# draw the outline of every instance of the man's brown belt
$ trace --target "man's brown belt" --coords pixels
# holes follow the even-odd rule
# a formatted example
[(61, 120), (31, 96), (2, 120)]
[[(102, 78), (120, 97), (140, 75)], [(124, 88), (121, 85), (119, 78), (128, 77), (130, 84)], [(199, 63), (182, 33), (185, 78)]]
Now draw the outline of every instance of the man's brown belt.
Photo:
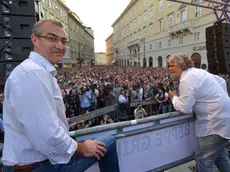
[(30, 164), (21, 166), (17, 165), (12, 166), (12, 168), (14, 168), (16, 170), (23, 170), (30, 169), (36, 165), (40, 164), (42, 162), (37, 162)]

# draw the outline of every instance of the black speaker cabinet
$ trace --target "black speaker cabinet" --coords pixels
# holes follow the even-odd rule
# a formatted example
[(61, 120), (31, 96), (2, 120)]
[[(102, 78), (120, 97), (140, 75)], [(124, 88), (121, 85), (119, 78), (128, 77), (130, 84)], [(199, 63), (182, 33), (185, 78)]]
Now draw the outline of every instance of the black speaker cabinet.
[(228, 23), (216, 23), (215, 26), (216, 27), (215, 30), (217, 36), (220, 35), (230, 35), (230, 24)]
[(3, 16), (2, 17), (2, 25), (0, 28), (0, 38), (8, 38), (12, 36), (14, 38), (30, 38), (32, 31), (33, 25), (35, 24), (36, 20), (36, 18), (34, 17), (14, 16), (11, 16), (5, 15)]
[(0, 7), (0, 15), (16, 15), (31, 16), (35, 16), (35, 1), (33, 0), (1, 0)]
[(5, 47), (1, 53), (0, 60), (1, 61), (22, 61), (26, 59), (29, 55), (30, 51), (34, 50), (33, 49), (33, 45), (30, 39), (12, 39), (14, 40), (6, 39), (0, 39), (0, 47)]
[(216, 38), (216, 43), (217, 47), (221, 47), (225, 48), (229, 47), (230, 49), (230, 35), (218, 35)]
[(0, 62), (0, 85), (4, 85), (5, 82), (8, 77), (12, 71), (17, 65), (21, 63), (22, 62)]

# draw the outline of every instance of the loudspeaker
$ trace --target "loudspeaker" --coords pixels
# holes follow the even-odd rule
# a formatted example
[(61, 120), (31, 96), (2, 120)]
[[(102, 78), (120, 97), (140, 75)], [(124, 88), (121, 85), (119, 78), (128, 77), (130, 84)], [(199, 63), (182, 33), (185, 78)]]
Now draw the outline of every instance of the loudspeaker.
[(4, 85), (5, 82), (12, 71), (17, 65), (21, 63), (22, 62), (0, 62), (0, 85)]
[(223, 47), (226, 48), (224, 47), (228, 48), (226, 47), (230, 48), (230, 35), (219, 35), (218, 37), (217, 35), (216, 42), (216, 46), (219, 47)]
[(230, 24), (228, 23), (217, 23), (216, 22), (215, 27), (216, 36), (223, 35), (230, 35)]
[(230, 73), (230, 48), (220, 48), (219, 50), (218, 48), (217, 55), (220, 62), (220, 71), (222, 74), (226, 73)]
[(31, 35), (32, 28), (36, 21), (36, 18), (34, 17), (13, 16), (12, 16), (4, 15), (2, 17), (2, 27), (0, 27), (0, 38), (5, 38), (9, 37), (18, 38), (29, 38)]
[(215, 32), (215, 26), (209, 26), (211, 27), (207, 27), (205, 33), (207, 42), (208, 41), (213, 41), (214, 40)]
[(35, 16), (35, 4), (34, 0), (1, 0), (0, 5), (0, 15), (14, 15), (31, 16)]
[(32, 52), (33, 47), (32, 43), (30, 39), (14, 39), (11, 41), (8, 39), (0, 39), (0, 47), (3, 47), (3, 51), (1, 52), (0, 61), (23, 61), (29, 54), (31, 50)]
[(4, 84), (7, 78), (13, 69), (24, 60), (28, 58), (29, 54), (33, 47), (30, 37), (32, 32), (32, 28), (35, 23), (39, 20), (38, 8), (39, 8), (38, 4), (39, 0), (0, 0), (0, 86)]
[(217, 49), (219, 50), (216, 52), (214, 52), (214, 51), (210, 53), (209, 51), (207, 54), (208, 66), (209, 72), (213, 73), (214, 74), (223, 74), (230, 73), (230, 49), (228, 48)]
[(208, 28), (206, 28), (206, 40), (207, 54), (208, 66), (209, 72), (216, 74), (223, 74), (230, 73), (230, 24), (226, 23), (216, 23), (215, 25)]

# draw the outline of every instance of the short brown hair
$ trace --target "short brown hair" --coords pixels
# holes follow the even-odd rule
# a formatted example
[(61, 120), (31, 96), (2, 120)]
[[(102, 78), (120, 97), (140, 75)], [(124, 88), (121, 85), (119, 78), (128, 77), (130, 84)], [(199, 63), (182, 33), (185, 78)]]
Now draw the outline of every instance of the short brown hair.
[(63, 27), (62, 23), (56, 20), (52, 19), (47, 19), (49, 20), (41, 20), (36, 23), (33, 27), (32, 32), (32, 34), (36, 35), (40, 35), (42, 32), (42, 27), (45, 23), (49, 22), (62, 28), (63, 28)]

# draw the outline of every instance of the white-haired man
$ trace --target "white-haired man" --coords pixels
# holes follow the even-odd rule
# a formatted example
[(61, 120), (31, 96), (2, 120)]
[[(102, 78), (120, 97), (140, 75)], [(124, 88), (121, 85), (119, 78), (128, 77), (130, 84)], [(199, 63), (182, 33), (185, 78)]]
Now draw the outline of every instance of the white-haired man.
[(216, 75), (211, 74), (206, 71), (201, 69), (193, 68), (193, 62), (191, 58), (184, 54), (174, 54), (169, 59), (169, 69), (174, 79), (178, 79), (180, 81), (179, 86), (179, 98), (175, 92), (169, 92), (169, 98), (172, 98), (173, 105), (176, 110), (182, 113), (190, 113), (194, 112), (196, 116), (195, 126), (197, 138), (196, 158), (198, 171), (201, 172), (214, 172), (215, 167), (214, 164), (216, 165), (218, 169), (222, 172), (230, 172), (230, 162), (228, 156), (226, 147), (230, 138), (230, 99), (227, 92), (226, 83), (224, 79)]

